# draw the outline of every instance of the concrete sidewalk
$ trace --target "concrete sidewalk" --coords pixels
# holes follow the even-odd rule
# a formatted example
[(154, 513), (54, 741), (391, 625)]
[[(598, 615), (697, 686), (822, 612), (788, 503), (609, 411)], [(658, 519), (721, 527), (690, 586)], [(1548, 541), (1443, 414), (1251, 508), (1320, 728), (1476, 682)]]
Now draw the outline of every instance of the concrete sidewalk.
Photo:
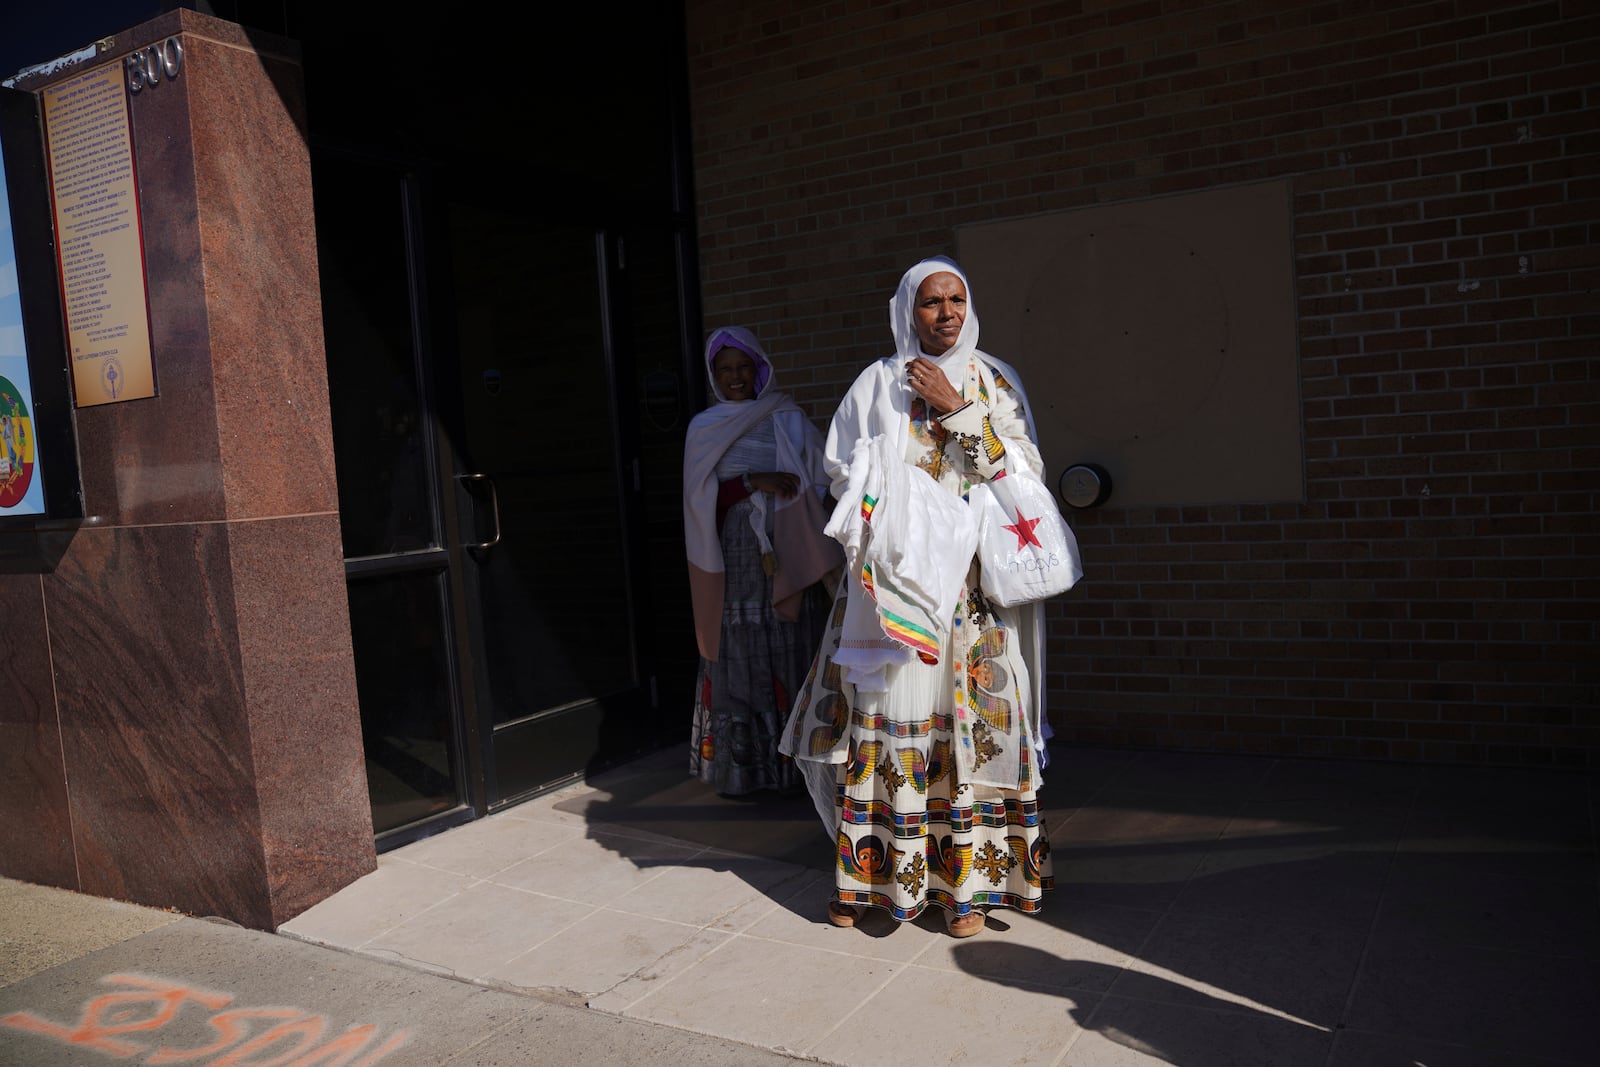
[(0, 1065), (7, 1067), (90, 1067), (97, 1064), (185, 1063), (214, 1067), (446, 1067), (521, 1067), (536, 1064), (627, 1065), (676, 1061), (718, 1067), (757, 1067), (793, 1063), (789, 1057), (732, 1042), (599, 1012), (540, 995), (507, 992), (236, 926), (0, 879)]
[[(127, 941), (65, 948), (70, 960), (0, 989), (0, 1064), (162, 1063), (160, 1049), (217, 1048), (183, 1063), (261, 1065), (636, 1063), (680, 1054), (702, 1063), (965, 1064), (1403, 1067), (1591, 1064), (1588, 1018), (1600, 1000), (1600, 909), (1593, 775), (1103, 750), (1057, 752), (1044, 789), (1058, 884), (1040, 918), (994, 911), (987, 931), (967, 941), (951, 940), (934, 917), (900, 927), (878, 914), (851, 931), (824, 922), (832, 849), (804, 799), (725, 800), (686, 778), (684, 755), (674, 749), (380, 857), (380, 869), (268, 935), (67, 894), (74, 929), (94, 920), (128, 922)], [(171, 1022), (149, 1027), (156, 1005), (176, 1005)], [(306, 1058), (341, 1038), (353, 1052)]]

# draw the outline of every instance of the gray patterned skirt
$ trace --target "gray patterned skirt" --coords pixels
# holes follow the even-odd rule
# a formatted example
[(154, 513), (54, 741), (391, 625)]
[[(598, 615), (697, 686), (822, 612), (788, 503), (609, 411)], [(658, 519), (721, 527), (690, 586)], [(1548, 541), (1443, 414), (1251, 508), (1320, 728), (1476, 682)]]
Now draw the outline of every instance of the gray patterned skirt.
[(772, 578), (764, 573), (759, 546), (749, 524), (752, 506), (748, 499), (729, 508), (720, 532), (725, 572), (725, 591), (718, 661), (701, 660), (696, 684), (689, 772), (725, 795), (744, 795), (762, 790), (799, 791), (803, 783), (792, 761), (777, 751), (778, 740), (788, 716), (792, 698), (806, 677), (826, 619), (827, 595), (818, 585), (807, 591), (796, 621), (778, 619), (772, 605)]

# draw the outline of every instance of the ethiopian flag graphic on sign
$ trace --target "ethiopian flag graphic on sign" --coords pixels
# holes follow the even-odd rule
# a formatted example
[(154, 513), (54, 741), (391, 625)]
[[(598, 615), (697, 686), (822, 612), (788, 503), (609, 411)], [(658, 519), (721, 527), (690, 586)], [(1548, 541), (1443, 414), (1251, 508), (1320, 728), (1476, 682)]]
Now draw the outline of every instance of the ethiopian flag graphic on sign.
[(0, 508), (13, 508), (21, 501), (31, 481), (34, 467), (34, 442), (31, 420), (19, 390), (8, 378), (0, 376)]

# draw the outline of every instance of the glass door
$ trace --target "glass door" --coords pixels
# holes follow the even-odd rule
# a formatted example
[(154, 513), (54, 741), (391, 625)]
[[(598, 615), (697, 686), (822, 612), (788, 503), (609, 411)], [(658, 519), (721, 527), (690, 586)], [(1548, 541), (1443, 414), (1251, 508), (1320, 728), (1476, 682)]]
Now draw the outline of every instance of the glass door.
[(375, 829), (382, 849), (509, 804), (687, 735), (688, 712), (664, 719), (659, 706), (689, 708), (694, 661), (681, 532), (682, 442), (696, 380), (684, 321), (685, 240), (677, 222), (626, 231), (446, 194), (429, 177), (395, 163), (322, 150), (313, 154), (330, 392), (353, 643)]
[(458, 478), (467, 501), (463, 524), (473, 530), (466, 573), (469, 607), (477, 627), (475, 667), (481, 725), (490, 734), (490, 805), (572, 779), (606, 756), (608, 732), (648, 704), (638, 646), (636, 432), (618, 414), (618, 383), (629, 357), (612, 326), (614, 253), (601, 229), (480, 203), (456, 202), (449, 209), (459, 404)]
[(441, 504), (440, 475), (447, 443), (438, 436), (429, 366), (432, 354), (423, 314), (427, 288), (420, 268), (420, 184), (415, 175), (390, 162), (321, 151), (313, 158), (328, 382), (351, 626), (369, 790), (377, 836), (424, 833), (428, 828), (469, 818), (479, 795), (458, 675), (457, 636), (451, 621), (452, 535)]

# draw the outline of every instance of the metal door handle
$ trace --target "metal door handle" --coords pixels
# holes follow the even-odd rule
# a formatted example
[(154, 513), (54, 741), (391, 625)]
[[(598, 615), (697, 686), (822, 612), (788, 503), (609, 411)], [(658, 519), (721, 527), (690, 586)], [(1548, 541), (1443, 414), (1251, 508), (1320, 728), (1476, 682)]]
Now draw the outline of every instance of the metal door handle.
[(458, 479), (464, 483), (471, 482), (480, 482), (488, 485), (493, 521), (493, 536), (490, 540), (463, 545), (468, 549), (487, 550), (498, 544), (501, 539), (501, 530), (497, 491), (493, 480), (489, 475), (481, 473), (458, 474)]

